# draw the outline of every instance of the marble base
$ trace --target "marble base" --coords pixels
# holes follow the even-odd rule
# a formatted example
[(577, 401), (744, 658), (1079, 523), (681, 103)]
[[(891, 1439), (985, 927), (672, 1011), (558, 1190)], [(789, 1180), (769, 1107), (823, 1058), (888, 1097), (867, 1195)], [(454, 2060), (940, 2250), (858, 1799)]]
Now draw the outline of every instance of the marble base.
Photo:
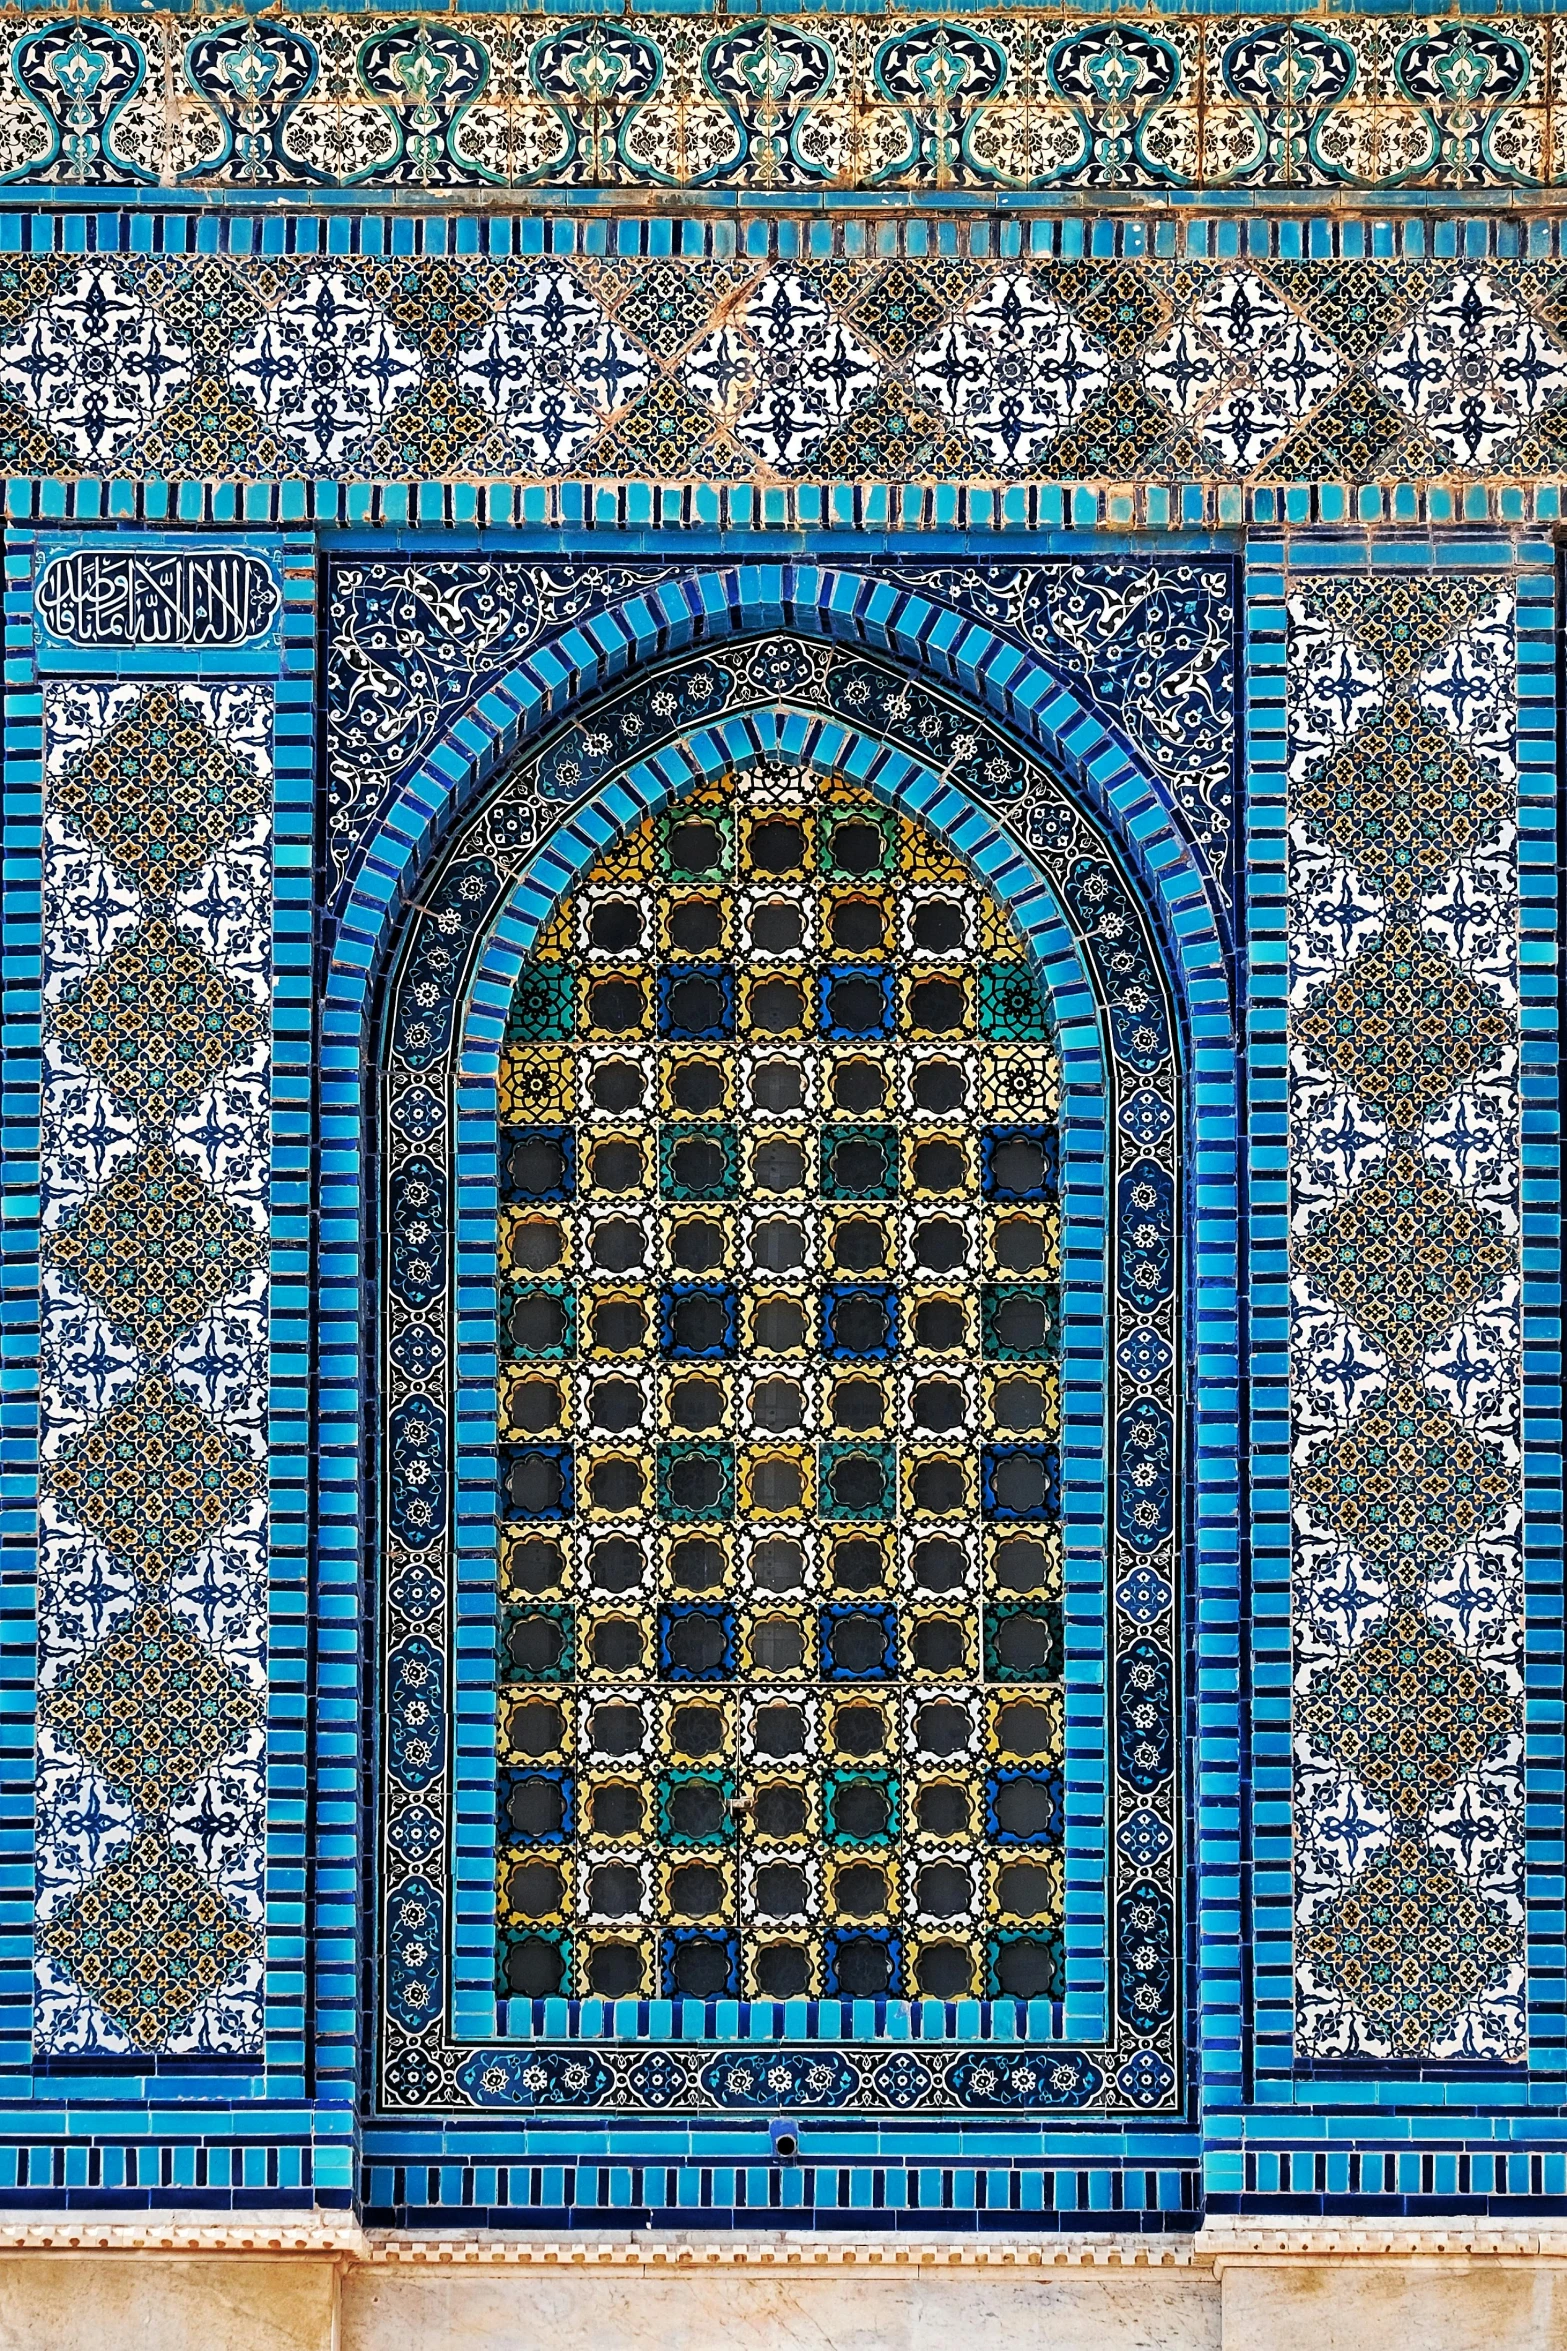
[(1363, 2351), (1370, 2346), (1408, 2346), (1419, 2351), (1561, 2351), (1567, 2344), (1567, 2233), (1464, 2227), (1388, 2231), (1368, 2224), (1334, 2229), (1257, 2230), (1252, 2224), (1209, 2223), (1196, 2241), (1212, 2265), (1222, 2300), (1222, 2351)]
[(561, 2351), (941, 2351), (977, 2336), (993, 2351), (1285, 2351), (1355, 2351), (1407, 2343), (1425, 2351), (1567, 2351), (1567, 2235), (1489, 2228), (1391, 2231), (1365, 2225), (1275, 2228), (1216, 2221), (1194, 2236), (857, 2239), (821, 2236), (564, 2239), (361, 2231), (353, 2221), (323, 2214), (221, 2219), (157, 2214), (140, 2221), (36, 2216), (0, 2226), (0, 2351), (332, 2351), (511, 2351), (537, 2341)]
[(989, 2351), (1037, 2351), (1042, 2343), (1082, 2351), (1220, 2351), (1219, 2312), (1213, 2277), (1196, 2269), (1186, 2247), (1163, 2249), (1158, 2241), (1139, 2261), (1075, 2249), (1059, 2260), (1035, 2242), (976, 2262), (972, 2248), (859, 2246), (853, 2259), (821, 2257), (813, 2244), (758, 2258), (697, 2257), (679, 2264), (446, 2267), (382, 2259), (357, 2270), (344, 2282), (343, 2351), (424, 2351), (455, 2336), (465, 2351), (516, 2351), (521, 2316), (550, 2351), (602, 2351), (609, 2343), (649, 2351), (911, 2351), (949, 2351), (966, 2341), (983, 2340)]

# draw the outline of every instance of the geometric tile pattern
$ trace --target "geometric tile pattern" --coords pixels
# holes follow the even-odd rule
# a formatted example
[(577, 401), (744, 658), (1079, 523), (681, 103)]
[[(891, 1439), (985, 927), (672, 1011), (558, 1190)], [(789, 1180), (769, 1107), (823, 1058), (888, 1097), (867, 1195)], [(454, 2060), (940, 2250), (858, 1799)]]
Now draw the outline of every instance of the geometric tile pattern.
[(932, 22), (903, 14), (845, 21), (795, 13), (695, 29), (655, 12), (608, 20), (541, 14), (520, 24), (466, 11), (433, 21), (320, 11), (197, 26), (139, 16), (107, 24), (24, 15), (9, 28), (8, 102), (0, 116), (0, 168), (21, 184), (185, 185), (246, 195), (260, 189), (406, 191), (627, 187), (807, 194), (830, 186), (885, 190), (1516, 188), (1560, 183), (1564, 163), (1550, 108), (1556, 85), (1546, 23), (1531, 15), (1469, 23), (1333, 14), (1298, 23), (1152, 11), (1148, 23), (1048, 22), (997, 9)]
[(10, 471), (70, 478), (275, 477), (392, 483), (480, 474), (494, 481), (628, 480), (664, 484), (1109, 481), (1290, 483), (1559, 477), (1567, 464), (1567, 328), (1556, 264), (1496, 257), (1362, 261), (1277, 255), (863, 259), (720, 254), (708, 258), (409, 254), (187, 255), (176, 268), (141, 254), (16, 255), (0, 271), (0, 453)]
[(52, 2054), (253, 2054), (260, 2031), (267, 1562), (266, 1417), (271, 861), (271, 686), (59, 683), (46, 689), (41, 1506), (36, 2047)]
[(1516, 659), (1511, 589), (1483, 576), (1386, 572), (1371, 580), (1299, 573), (1289, 606), (1290, 1069), (1297, 2039), (1312, 2059), (1522, 2059), (1524, 2048), (1521, 1228)]

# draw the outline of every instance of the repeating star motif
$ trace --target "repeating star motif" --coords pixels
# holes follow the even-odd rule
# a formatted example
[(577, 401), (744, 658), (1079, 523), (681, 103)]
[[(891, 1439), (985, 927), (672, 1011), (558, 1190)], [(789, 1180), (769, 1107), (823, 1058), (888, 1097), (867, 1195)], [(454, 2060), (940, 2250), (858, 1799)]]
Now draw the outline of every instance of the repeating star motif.
[[(546, 483), (578, 469), (600, 478), (723, 479), (743, 474), (945, 479), (1347, 480), (1559, 472), (1567, 446), (1567, 361), (1554, 283), (1543, 266), (1391, 264), (1381, 273), (1260, 257), (1251, 265), (1124, 258), (1102, 269), (1030, 257), (1027, 267), (947, 258), (860, 269), (836, 253), (820, 261), (681, 260), (652, 264), (516, 257), (461, 269), (445, 256), (250, 269), (239, 261), (198, 260), (199, 302), (139, 259), (75, 266), (46, 281), (0, 345), (0, 426), (22, 435), (14, 456), (70, 471), (119, 466), (394, 480), (492, 471)], [(1343, 671), (1318, 681), (1323, 696), (1359, 691)]]
[(422, 380), (425, 367), (419, 351), (404, 338), (387, 309), (356, 292), (342, 273), (309, 272), (233, 349), (228, 367), (231, 384), (252, 403), (296, 460), (337, 466), (347, 461)]
[(597, 436), (608, 418), (648, 384), (651, 364), (569, 271), (540, 269), (469, 348), (458, 371), (458, 381), (500, 428), (508, 458), (541, 475), (564, 471)]

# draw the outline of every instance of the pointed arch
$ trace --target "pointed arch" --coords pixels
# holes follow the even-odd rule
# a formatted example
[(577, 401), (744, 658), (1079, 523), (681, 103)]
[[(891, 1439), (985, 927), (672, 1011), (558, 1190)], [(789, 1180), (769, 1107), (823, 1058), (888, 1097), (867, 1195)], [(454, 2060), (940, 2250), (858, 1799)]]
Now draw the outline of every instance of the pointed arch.
[[(780, 707), (736, 721), (692, 728), (650, 758), (627, 763), (518, 859), (503, 893), (493, 892), (471, 938), (442, 881), (421, 890), (425, 923), (463, 932), (468, 959), (461, 1015), (454, 992), (448, 1036), (463, 1113), (460, 1153), (476, 1168), (493, 1167), (493, 1093), (496, 1057), (509, 993), (547, 911), (617, 833), (712, 775), (781, 755), (821, 772), (852, 776), (947, 839), (1022, 925), (1055, 1011), (1068, 1094), (1069, 1160), (1082, 1140), (1094, 1166), (1095, 1212), (1079, 1229), (1096, 1237), (1076, 1254), (1104, 1269), (1113, 1187), (1106, 1176), (1118, 1129), (1111, 1066), (1125, 1060), (1125, 1006), (1118, 1031), (1107, 992), (1115, 959), (1083, 902), (1068, 908), (1037, 857), (971, 796), (905, 750), (844, 724), (839, 714)], [(1114, 2090), (1088, 2050), (1063, 2046), (1062, 2029), (1098, 2041), (1111, 2010), (1124, 2022), (1139, 1993), (1124, 1975), (1107, 2000), (1105, 1978), (1118, 1926), (1106, 1909), (1096, 1952), (1087, 1954), (1063, 2016), (1030, 2021), (1049, 2050), (1055, 2090), (1044, 2101), (1072, 2108), (1104, 2096), (1155, 2112), (1179, 2095), (1177, 2063), (1146, 2045), (1120, 2054)], [(482, 1421), (481, 1391), (493, 1395), (494, 1360), (473, 1352), (467, 1399), (454, 1396), (451, 1417), (468, 1431), (473, 1473), (455, 1481), (452, 1522), (477, 1526), (481, 1496), (493, 1507), (493, 1421)], [(481, 2038), (493, 2032), (494, 1990), (475, 1964), (458, 1974), (453, 2026)], [(449, 841), (438, 870), (444, 878), (462, 874), (465, 849), (482, 838), (492, 850), (509, 836), (490, 803)], [(470, 1882), (455, 1889), (466, 1919), (476, 1920), (485, 1878), (493, 1902), (493, 1851), (480, 1857), (474, 1835), (465, 1846)], [(1081, 1520), (1098, 1527), (1098, 1589), (1104, 1588), (1105, 1440), (1094, 1467), (1095, 1499)], [(1169, 1859), (1152, 1829), (1143, 1832), (1143, 1904), (1154, 1888), (1147, 1874)], [(1009, 2080), (978, 2103), (1037, 2103), (1015, 2067)], [(1174, 991), (1166, 1002), (1165, 1051), (1173, 1087), (1179, 1053)], [(423, 1879), (414, 1898), (420, 1947), (431, 1947), (429, 1889)], [(1082, 1325), (1097, 1324), (1103, 1272), (1084, 1286)], [(454, 1231), (470, 1230), (474, 1177), (464, 1198), (450, 1203)], [(521, 2079), (502, 2050), (491, 2050), (497, 2081)], [(1103, 1648), (1094, 1648), (1082, 1686), (1087, 1693), (1099, 1668)], [(1102, 1368), (1106, 1351), (1101, 1336), (1082, 1352)], [(477, 1591), (458, 1594), (459, 1619), (467, 1622)], [(1132, 1671), (1152, 1670), (1151, 1645), (1145, 1641)], [(401, 964), (402, 984), (419, 968), (417, 947)], [(1159, 964), (1153, 929), (1145, 923), (1150, 971)], [(1175, 1932), (1172, 1912), (1167, 1936), (1173, 1985)], [(394, 986), (389, 1034), (395, 1041), (399, 999)], [(427, 2003), (438, 1996), (432, 1977), (419, 1991)], [(1136, 895), (1122, 882), (1125, 906), (1135, 911)], [(1118, 860), (1103, 859), (1098, 874), (1117, 872)], [(1125, 1414), (1116, 1423), (1115, 1441), (1125, 1444)], [(1173, 1731), (1164, 1777), (1174, 1774)], [(419, 2006), (404, 1999), (404, 2024)], [(1101, 1391), (1097, 1425), (1106, 1427)]]

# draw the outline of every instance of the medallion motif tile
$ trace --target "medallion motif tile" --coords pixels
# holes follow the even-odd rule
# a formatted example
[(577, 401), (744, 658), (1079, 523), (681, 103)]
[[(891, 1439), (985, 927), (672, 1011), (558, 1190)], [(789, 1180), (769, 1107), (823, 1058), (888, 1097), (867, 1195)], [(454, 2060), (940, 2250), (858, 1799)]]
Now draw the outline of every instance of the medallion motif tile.
[[(40, 1964), (71, 1988), (58, 2005), (103, 2021), (94, 2037), (103, 2053), (244, 2049), (235, 2032), (250, 2003), (234, 2000), (232, 1986), (256, 1970), (257, 1929), (243, 1910), (170, 1839), (154, 1828), (132, 1836), (106, 1866), (59, 1901), (38, 1931)], [(79, 2023), (61, 2047), (90, 2048)]]
[(155, 481), (174, 475), (404, 484), (411, 478), (787, 485), (946, 483), (973, 492), (1010, 483), (1210, 484), (1558, 481), (1567, 469), (1567, 366), (1556, 261), (1498, 258), (1482, 268), (1396, 254), (1368, 285), (1362, 264), (1262, 252), (1252, 266), (1144, 253), (1098, 267), (1046, 252), (1010, 266), (914, 255), (876, 269), (840, 250), (809, 259), (739, 258), (704, 224), (701, 256), (649, 258), (645, 269), (602, 251), (601, 223), (561, 223), (565, 256), (346, 253), (337, 261), (193, 251), (176, 259), (131, 253), (0, 257), (0, 452), (13, 472)]

